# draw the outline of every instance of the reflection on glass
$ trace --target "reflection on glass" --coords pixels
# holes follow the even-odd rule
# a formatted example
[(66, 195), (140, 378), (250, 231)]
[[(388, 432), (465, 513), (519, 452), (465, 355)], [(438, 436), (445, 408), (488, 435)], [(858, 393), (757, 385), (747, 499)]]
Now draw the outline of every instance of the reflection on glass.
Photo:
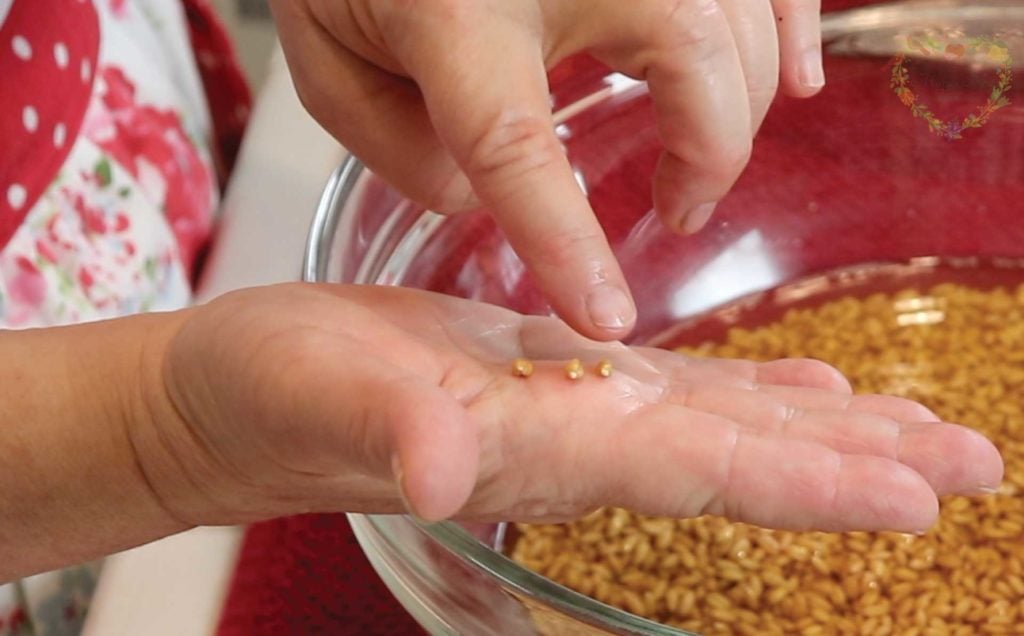
[(724, 249), (712, 260), (691, 276), (685, 284), (677, 290), (671, 301), (671, 311), (678, 319), (709, 310), (719, 305), (746, 295), (774, 287), (785, 278), (760, 230), (752, 230)]

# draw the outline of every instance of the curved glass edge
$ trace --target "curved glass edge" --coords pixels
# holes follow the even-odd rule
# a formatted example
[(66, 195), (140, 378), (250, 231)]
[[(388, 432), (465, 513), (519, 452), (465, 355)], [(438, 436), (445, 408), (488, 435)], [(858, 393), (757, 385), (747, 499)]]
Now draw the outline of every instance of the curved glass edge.
[[(457, 557), (474, 565), (509, 588), (524, 595), (538, 600), (585, 622), (593, 623), (604, 629), (612, 629), (626, 633), (659, 636), (696, 636), (700, 635), (661, 624), (623, 611), (572, 590), (518, 564), (503, 554), (484, 545), (454, 522), (426, 524), (408, 516), (409, 521)], [(369, 521), (373, 523), (373, 516), (369, 515)]]
[[(365, 515), (350, 513), (346, 515), (358, 544), (371, 564), (387, 587), (419, 624), (431, 634), (458, 636), (458, 632), (429, 606), (407, 581), (403, 580), (392, 563), (395, 556), (395, 550), (387, 545), (383, 534), (373, 519)], [(402, 566), (417, 569), (417, 564), (413, 561), (407, 561)]]
[[(560, 610), (586, 623), (592, 623), (603, 629), (612, 629), (623, 633), (659, 636), (700, 636), (627, 613), (574, 591), (519, 565), (501, 553), (485, 546), (455, 523), (421, 524), (411, 517), (405, 518), (459, 559), (474, 565), (506, 587), (546, 605)], [(362, 163), (351, 154), (332, 175), (326, 184), (308, 234), (302, 272), (302, 281), (314, 283), (327, 282), (334, 235), (340, 224), (344, 224), (345, 207), (360, 178), (366, 174)], [(373, 515), (353, 515), (349, 518), (366, 520), (378, 532), (382, 532)], [(357, 284), (375, 281), (356, 280)], [(437, 216), (427, 210), (424, 215)]]
[[(906, 45), (905, 38), (911, 35), (937, 30), (976, 36), (983, 35), (996, 37), (1006, 46), (1014, 59), (1024, 56), (1024, 40), (1021, 36), (1021, 29), (1024, 24), (1024, 5), (1017, 0), (902, 0), (894, 2), (875, 4), (824, 14), (822, 18), (822, 39), (829, 54), (836, 56), (865, 56), (888, 57), (898, 54), (904, 54), (917, 59), (928, 55)], [(961, 63), (996, 68), (1000, 63), (986, 57), (963, 58)]]
[(351, 153), (332, 174), (324, 188), (308, 232), (302, 267), (302, 281), (307, 282), (326, 282), (328, 278), (328, 269), (335, 235), (342, 215), (341, 211), (352, 193), (364, 169), (363, 164)]
[(900, 0), (894, 2), (874, 4), (823, 14), (821, 24), (823, 40), (827, 41), (844, 36), (869, 32), (874, 34), (887, 33), (895, 35), (909, 28), (918, 28), (923, 24), (962, 24), (1005, 25), (1008, 20), (1020, 19), (1024, 14), (1024, 5), (1008, 0)]

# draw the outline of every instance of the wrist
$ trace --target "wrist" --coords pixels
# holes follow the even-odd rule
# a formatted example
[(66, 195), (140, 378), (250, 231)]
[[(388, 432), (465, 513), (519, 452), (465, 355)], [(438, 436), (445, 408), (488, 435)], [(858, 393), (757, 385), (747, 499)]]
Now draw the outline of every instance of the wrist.
[(154, 499), (168, 515), (184, 526), (211, 525), (230, 522), (218, 516), (221, 475), (196, 422), (196, 414), (182, 405), (173, 391), (180, 381), (172, 353), (176, 338), (190, 317), (202, 308), (194, 308), (174, 313), (173, 318), (149, 330), (140, 348), (135, 379), (135, 393), (126, 426), (138, 466)]
[(0, 439), (0, 459), (4, 466), (4, 482), (0, 486), (0, 581), (63, 565), (88, 560), (186, 529), (189, 524), (171, 514), (152, 490), (134, 448), (132, 433), (146, 419), (140, 415), (139, 368), (147, 340), (175, 319), (174, 314), (157, 314), (57, 328), (0, 332), (0, 385), (6, 387), (0, 405), (0, 421), (6, 432)]
[(223, 447), (236, 441), (247, 442), (231, 432), (228, 423), (241, 417), (229, 407), (232, 398), (225, 395), (236, 382), (216, 363), (225, 354), (220, 345), (226, 346), (236, 334), (230, 333), (216, 308), (223, 305), (215, 303), (178, 312), (150, 330), (140, 351), (137, 378), (136, 402), (128, 429), (138, 465), (154, 498), (170, 516), (186, 526), (239, 524), (276, 516), (285, 512), (261, 485), (256, 484), (248, 472), (253, 466), (236, 456), (228, 456)]

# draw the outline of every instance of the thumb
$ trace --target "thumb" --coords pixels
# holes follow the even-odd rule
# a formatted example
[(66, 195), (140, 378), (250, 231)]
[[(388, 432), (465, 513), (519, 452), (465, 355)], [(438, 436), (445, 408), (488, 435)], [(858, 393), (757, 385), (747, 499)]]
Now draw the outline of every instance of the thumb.
[(388, 396), (384, 413), (384, 429), (389, 439), (392, 469), (406, 506), (412, 514), (426, 521), (438, 521), (451, 517), (465, 505), (475, 487), (479, 463), (479, 447), (475, 427), (464, 407), (444, 390), (415, 379), (398, 382)]

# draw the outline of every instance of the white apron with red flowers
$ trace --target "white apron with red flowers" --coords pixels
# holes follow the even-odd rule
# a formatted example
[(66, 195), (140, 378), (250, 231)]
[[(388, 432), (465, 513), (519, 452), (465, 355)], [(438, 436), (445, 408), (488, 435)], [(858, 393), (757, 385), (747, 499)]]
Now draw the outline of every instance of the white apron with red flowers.
[[(0, 328), (20, 328), (86, 321), (146, 311), (181, 308), (189, 303), (191, 272), (210, 234), (217, 198), (211, 116), (193, 51), (195, 13), (207, 10), (202, 0), (9, 0), (0, 0)], [(40, 575), (0, 587), (0, 635), (30, 633), (41, 635), (78, 633), (95, 581), (95, 565)], [(244, 122), (246, 104), (244, 99), (230, 116)], [(204, 51), (204, 66), (222, 63), (212, 51)]]

